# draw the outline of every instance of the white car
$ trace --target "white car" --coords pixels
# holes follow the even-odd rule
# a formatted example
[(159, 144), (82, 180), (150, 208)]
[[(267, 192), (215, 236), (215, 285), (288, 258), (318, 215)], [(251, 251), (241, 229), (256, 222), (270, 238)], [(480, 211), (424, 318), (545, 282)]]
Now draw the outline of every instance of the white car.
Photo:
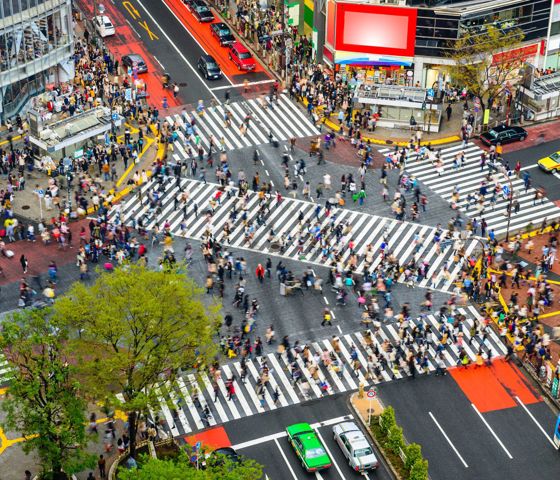
[(115, 35), (116, 31), (114, 26), (108, 16), (95, 16), (94, 21), (95, 28), (101, 37), (106, 37), (110, 36)]
[(372, 469), (376, 469), (379, 465), (379, 463), (370, 444), (364, 434), (354, 422), (344, 422), (333, 426), (334, 439), (339, 446), (347, 460), (351, 468), (357, 472), (361, 472)]

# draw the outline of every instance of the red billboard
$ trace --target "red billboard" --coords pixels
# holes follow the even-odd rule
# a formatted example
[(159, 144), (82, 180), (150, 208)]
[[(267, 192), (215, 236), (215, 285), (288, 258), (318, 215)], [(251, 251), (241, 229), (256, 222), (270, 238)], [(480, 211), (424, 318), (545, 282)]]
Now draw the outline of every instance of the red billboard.
[(397, 56), (413, 57), (414, 53), (417, 13), (417, 9), (365, 4), (343, 3), (336, 3), (336, 26), (335, 49), (344, 51)]

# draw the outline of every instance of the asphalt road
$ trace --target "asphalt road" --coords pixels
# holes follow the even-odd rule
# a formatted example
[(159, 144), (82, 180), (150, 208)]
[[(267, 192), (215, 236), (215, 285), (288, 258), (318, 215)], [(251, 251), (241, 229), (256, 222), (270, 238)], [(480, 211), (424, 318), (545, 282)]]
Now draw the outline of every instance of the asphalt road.
[(537, 161), (542, 158), (547, 156), (554, 152), (560, 150), (560, 139), (552, 141), (521, 150), (518, 150), (504, 155), (504, 159), (507, 160), (512, 168), (513, 168), (518, 160), (521, 164), (522, 168), (527, 167), (526, 169), (531, 175), (533, 186), (537, 187), (541, 186), (545, 189), (547, 197), (553, 201), (560, 200), (560, 190), (558, 187), (560, 184), (560, 179), (553, 174), (544, 172), (537, 167)]
[(413, 381), (405, 380), (386, 384), (378, 389), (381, 398), (385, 405), (391, 405), (395, 408), (397, 421), (403, 427), (406, 440), (420, 443), (424, 456), (428, 459), (431, 480), (452, 479), (457, 480), (478, 478), (486, 480), (556, 478), (560, 476), (560, 461), (559, 454), (539, 427), (550, 437), (554, 428), (556, 417), (547, 404), (541, 401), (523, 407), (517, 402), (517, 406), (490, 411), (479, 415), (454, 379), (449, 375), (443, 377), (428, 377)]
[[(366, 478), (350, 469), (332, 434), (332, 425), (345, 421), (346, 417), (353, 415), (346, 395), (337, 395), (305, 403), (296, 408), (280, 409), (260, 416), (259, 421), (249, 418), (231, 422), (224, 426), (231, 443), (241, 454), (254, 459), (265, 466), (264, 471), (270, 480), (303, 480), (311, 478), (329, 480), (346, 480)], [(315, 474), (305, 472), (284, 435), (286, 426), (301, 422), (307, 422), (311, 424), (321, 423), (325, 426), (317, 425), (317, 429), (333, 462), (333, 467)], [(369, 479), (384, 480), (393, 478), (377, 451), (375, 451), (381, 463), (379, 469), (368, 474)], [(359, 425), (359, 419), (353, 419)]]

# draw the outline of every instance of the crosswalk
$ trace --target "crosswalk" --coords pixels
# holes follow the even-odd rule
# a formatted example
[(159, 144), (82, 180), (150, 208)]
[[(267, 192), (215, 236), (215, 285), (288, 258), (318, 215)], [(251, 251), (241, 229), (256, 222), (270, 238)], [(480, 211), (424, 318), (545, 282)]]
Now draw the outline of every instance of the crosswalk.
[[(279, 203), (274, 198), (265, 225), (258, 226), (255, 220), (259, 210), (259, 194), (250, 191), (246, 205), (238, 196), (235, 188), (229, 197), (224, 195), (210, 220), (202, 213), (195, 217), (191, 206), (187, 206), (188, 214), (184, 218), (184, 210), (178, 200), (182, 195), (181, 191), (188, 192), (190, 199), (197, 202), (200, 212), (205, 212), (218, 191), (218, 185), (185, 178), (167, 178), (163, 184), (159, 200), (161, 212), (155, 209), (146, 201), (147, 193), (159, 187), (156, 180), (151, 180), (141, 187), (143, 203), (139, 201), (137, 195), (132, 195), (124, 202), (113, 207), (110, 213), (110, 221), (135, 227), (141, 219), (146, 230), (152, 230), (156, 224), (161, 228), (166, 222), (172, 235), (201, 240), (208, 228), (219, 242), (224, 240), (223, 226), (230, 221), (231, 212), (235, 209), (239, 214), (229, 235), (229, 246), (275, 256), (282, 256), (310, 264), (325, 266), (331, 264), (330, 257), (325, 257), (325, 252), (312, 244), (313, 236), (308, 239), (300, 252), (296, 239), (300, 231), (299, 216), (303, 216), (303, 224), (318, 225), (322, 228), (330, 224), (334, 227), (340, 224), (345, 232), (339, 242), (334, 234), (327, 239), (333, 249), (339, 249), (343, 264), (350, 258), (350, 248), (342, 248), (354, 241), (354, 250), (358, 255), (357, 273), (362, 273), (366, 267), (368, 244), (374, 253), (368, 268), (372, 272), (382, 261), (380, 249), (383, 242), (387, 243), (390, 250), (402, 266), (415, 257), (418, 262), (424, 262), (429, 265), (428, 273), (417, 285), (445, 291), (453, 290), (453, 282), (461, 270), (463, 259), (455, 257), (455, 249), (464, 248), (466, 259), (474, 252), (477, 242), (469, 238), (465, 240), (458, 239), (441, 248), (434, 240), (438, 233), (434, 227), (377, 216), (344, 208), (335, 208), (329, 217), (323, 207), (317, 217), (318, 204), (286, 197)], [(271, 229), (279, 236), (283, 236), (289, 240), (287, 248), (280, 254), (268, 241)], [(255, 229), (248, 241), (242, 220), (242, 214), (245, 210), (248, 222), (253, 222)]]
[(11, 378), (11, 368), (7, 360), (3, 354), (0, 354), (0, 386), (2, 386), (8, 384)]
[[(416, 176), (420, 181), (451, 204), (454, 188), (459, 187), (460, 200), (457, 204), (458, 208), (470, 218), (480, 217), (474, 205), (468, 208), (467, 196), (471, 193), (477, 196), (482, 182), (486, 180), (488, 173), (488, 166), (481, 172), (480, 163), (482, 149), (473, 143), (469, 143), (466, 147), (458, 145), (442, 149), (441, 156), (444, 166), (443, 172), (439, 175), (430, 159), (417, 161), (417, 155), (413, 152), (407, 161), (406, 170), (408, 174)], [(537, 228), (545, 218), (549, 221), (560, 218), (560, 209), (552, 202), (545, 198), (543, 204), (539, 201), (533, 206), (533, 201), (535, 194), (535, 188), (525, 189), (523, 178), (511, 177), (514, 197), (519, 201), (520, 208), (518, 213), (511, 211), (510, 228), (510, 233), (525, 228), (530, 222)], [(496, 235), (504, 234), (507, 229), (508, 218), (506, 212), (509, 201), (505, 195), (500, 195), (493, 207), (490, 203), (492, 182), (488, 182), (489, 192), (486, 197), (482, 214), (488, 225), (488, 231), (494, 229)], [(453, 162), (456, 155), (464, 150), (466, 162), (464, 166), (457, 169), (453, 169)], [(509, 183), (502, 173), (494, 173), (494, 178), (503, 186), (509, 188)], [(391, 149), (380, 149), (381, 153), (385, 154), (390, 153)]]
[[(314, 364), (318, 370), (309, 371), (300, 355), (296, 357), (297, 364), (302, 373), (301, 381), (294, 383), (288, 366), (290, 362), (286, 354), (270, 353), (260, 357), (247, 360), (246, 378), (241, 381), (242, 361), (235, 360), (221, 367), (220, 374), (214, 378), (219, 389), (218, 399), (214, 401), (215, 395), (212, 383), (214, 379), (205, 374), (195, 378), (194, 374), (188, 374), (174, 382), (166, 382), (157, 389), (160, 417), (166, 420), (168, 432), (174, 436), (191, 433), (210, 426), (292, 405), (330, 395), (357, 390), (361, 382), (365, 387), (406, 377), (408, 373), (404, 367), (396, 369), (390, 367), (391, 359), (389, 354), (386, 362), (382, 362), (377, 376), (367, 375), (368, 358), (377, 346), (382, 352), (382, 343), (387, 340), (396, 346), (399, 339), (398, 324), (384, 324), (375, 335), (369, 330), (339, 336), (339, 342), (335, 352), (331, 339), (320, 340), (306, 344), (317, 360)], [(463, 347), (471, 362), (475, 362), (477, 353), (481, 350), (485, 359), (490, 352), (493, 359), (504, 356), (508, 351), (495, 332), (487, 326), (485, 338), (481, 329), (471, 338), (470, 329), (474, 322), (481, 326), (482, 320), (474, 306), (457, 308), (466, 318), (463, 328)], [(428, 360), (427, 368), (430, 374), (436, 371), (436, 351), (442, 337), (440, 320), (431, 314), (424, 317), (424, 323), (430, 326), (434, 334), (434, 340), (425, 350)], [(459, 347), (448, 341), (441, 351), (444, 364), (447, 368), (456, 366), (458, 362)], [(333, 354), (345, 367), (338, 371), (329, 366), (325, 366), (320, 358), (325, 351)], [(268, 368), (268, 383), (265, 388), (264, 398), (258, 396), (257, 390), (264, 360)], [(235, 395), (232, 400), (228, 400), (226, 381), (234, 377)], [(421, 352), (421, 346), (415, 342), (406, 347), (414, 354)], [(426, 373), (416, 364), (416, 373), (420, 376)], [(353, 370), (353, 361), (356, 357), (359, 362), (359, 367)], [(274, 394), (277, 390), (280, 395), (275, 403)], [(211, 415), (203, 414), (206, 406)]]
[[(174, 147), (173, 158), (177, 161), (189, 158), (196, 154), (199, 144), (207, 153), (211, 140), (215, 148), (220, 148), (221, 141), (224, 149), (228, 151), (263, 144), (270, 142), (269, 133), (275, 140), (284, 141), (293, 137), (297, 138), (318, 135), (319, 131), (294, 102), (290, 101), (287, 96), (281, 94), (276, 102), (265, 109), (257, 100), (252, 99), (219, 106), (206, 108), (203, 115), (199, 115), (196, 111), (185, 112), (164, 118), (171, 125), (175, 126), (177, 134), (173, 142)], [(249, 115), (248, 127), (243, 134), (239, 126), (245, 124)], [(225, 122), (226, 112), (230, 113), (230, 126), (226, 127)]]

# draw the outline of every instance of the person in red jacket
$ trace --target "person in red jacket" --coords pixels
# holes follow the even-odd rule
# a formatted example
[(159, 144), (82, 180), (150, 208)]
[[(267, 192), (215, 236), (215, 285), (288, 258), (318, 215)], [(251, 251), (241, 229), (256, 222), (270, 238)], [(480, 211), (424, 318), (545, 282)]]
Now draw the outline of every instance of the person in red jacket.
[(265, 270), (263, 266), (259, 263), (256, 269), (256, 273), (255, 271), (258, 280), (262, 283), (264, 279), (265, 274)]

